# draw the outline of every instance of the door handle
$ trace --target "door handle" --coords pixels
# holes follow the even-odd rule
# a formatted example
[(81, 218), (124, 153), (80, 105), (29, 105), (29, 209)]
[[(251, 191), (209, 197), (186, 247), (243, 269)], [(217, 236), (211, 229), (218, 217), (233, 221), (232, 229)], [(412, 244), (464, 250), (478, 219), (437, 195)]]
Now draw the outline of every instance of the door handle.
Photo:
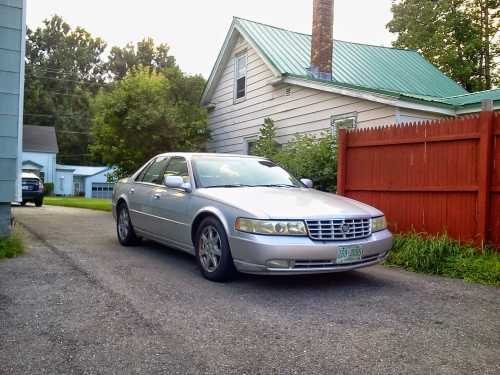
[(155, 200), (159, 200), (160, 198), (160, 194), (154, 194), (153, 197)]
[(132, 188), (129, 190), (130, 194), (134, 194), (135, 193), (135, 189), (133, 188)]

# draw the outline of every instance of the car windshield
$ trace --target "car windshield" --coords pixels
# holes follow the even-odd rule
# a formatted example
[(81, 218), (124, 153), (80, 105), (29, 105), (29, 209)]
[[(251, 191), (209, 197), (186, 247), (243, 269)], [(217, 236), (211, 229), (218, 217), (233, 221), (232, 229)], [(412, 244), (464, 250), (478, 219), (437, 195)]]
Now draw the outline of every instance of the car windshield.
[(244, 187), (248, 186), (255, 187), (259, 186), (280, 187), (302, 187), (301, 183), (282, 168), (270, 161), (256, 158), (232, 157), (200, 157), (198, 158), (193, 158), (192, 163), (197, 183), (201, 188), (226, 187)]

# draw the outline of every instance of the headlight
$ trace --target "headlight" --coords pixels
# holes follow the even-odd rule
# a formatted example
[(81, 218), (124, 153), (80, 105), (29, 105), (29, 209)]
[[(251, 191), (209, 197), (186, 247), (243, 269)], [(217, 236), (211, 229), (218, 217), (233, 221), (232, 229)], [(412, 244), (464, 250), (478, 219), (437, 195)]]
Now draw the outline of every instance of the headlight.
[(387, 223), (384, 215), (380, 217), (372, 218), (372, 232), (375, 232), (383, 230), (387, 228)]
[(235, 229), (239, 231), (257, 234), (272, 235), (295, 236), (307, 236), (307, 230), (304, 222), (300, 221), (285, 221), (263, 220), (240, 218), (238, 218), (235, 223)]

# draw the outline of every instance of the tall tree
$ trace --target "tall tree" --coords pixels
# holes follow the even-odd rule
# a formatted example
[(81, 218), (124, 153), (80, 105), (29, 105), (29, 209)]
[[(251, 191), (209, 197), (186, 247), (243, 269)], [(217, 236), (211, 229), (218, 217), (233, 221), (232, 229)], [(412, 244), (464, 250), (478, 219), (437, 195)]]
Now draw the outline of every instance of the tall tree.
[(102, 59), (102, 54), (106, 46), (103, 40), (99, 38), (95, 38), (83, 28), (78, 27), (74, 30), (58, 16), (53, 16), (50, 20), (45, 20), (43, 26), (33, 30), (28, 29), (27, 35), (25, 92), (24, 123), (34, 125), (55, 126), (60, 150), (58, 157), (59, 162), (75, 164), (93, 162), (88, 150), (90, 139), (91, 116), (90, 111), (90, 99), (104, 83), (104, 63)]
[(118, 176), (126, 175), (134, 171), (147, 160), (157, 154), (170, 151), (196, 151), (204, 148), (208, 132), (206, 126), (206, 111), (198, 103), (204, 84), (203, 78), (196, 76), (186, 76), (177, 68), (165, 68), (160, 72), (150, 71), (150, 67), (139, 66), (107, 90), (101, 90), (95, 99), (93, 106), (93, 132), (95, 141), (91, 148), (95, 156), (102, 159), (106, 164), (118, 166)]
[(159, 72), (163, 68), (176, 66), (175, 58), (169, 54), (169, 47), (165, 44), (160, 44), (156, 46), (152, 38), (146, 38), (134, 45), (130, 43), (123, 47), (113, 47), (109, 55), (107, 67), (113, 79), (123, 79), (129, 71), (133, 70), (134, 67), (141, 66), (150, 67), (151, 71)]
[(500, 36), (499, 32), (500, 22), (500, 0), (401, 0), (392, 4), (393, 19), (386, 25), (390, 31), (398, 34), (397, 40), (393, 43), (395, 47), (416, 49), (435, 65), (470, 91), (478, 91), (492, 88), (493, 85), (500, 83)]

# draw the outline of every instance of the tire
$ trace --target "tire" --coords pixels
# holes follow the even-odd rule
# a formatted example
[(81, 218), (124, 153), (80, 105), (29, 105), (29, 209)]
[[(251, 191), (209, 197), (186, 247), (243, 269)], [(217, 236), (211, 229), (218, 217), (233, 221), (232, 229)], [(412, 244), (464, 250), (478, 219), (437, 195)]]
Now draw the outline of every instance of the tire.
[(196, 233), (196, 259), (202, 274), (205, 278), (212, 281), (221, 282), (227, 281), (231, 279), (237, 274), (231, 253), (229, 244), (226, 233), (223, 226), (217, 218), (213, 217), (208, 217), (202, 221)]
[(117, 234), (118, 239), (121, 245), (126, 246), (132, 246), (136, 245), (140, 243), (140, 238), (136, 234), (132, 225), (127, 205), (123, 203), (118, 206), (117, 213), (117, 218), (116, 222)]
[(24, 207), (25, 205), (26, 207), (27, 201), (24, 200), (19, 204)]
[(43, 197), (41, 198), (37, 198), (34, 202), (36, 206), (37, 207), (41, 207), (43, 204)]

